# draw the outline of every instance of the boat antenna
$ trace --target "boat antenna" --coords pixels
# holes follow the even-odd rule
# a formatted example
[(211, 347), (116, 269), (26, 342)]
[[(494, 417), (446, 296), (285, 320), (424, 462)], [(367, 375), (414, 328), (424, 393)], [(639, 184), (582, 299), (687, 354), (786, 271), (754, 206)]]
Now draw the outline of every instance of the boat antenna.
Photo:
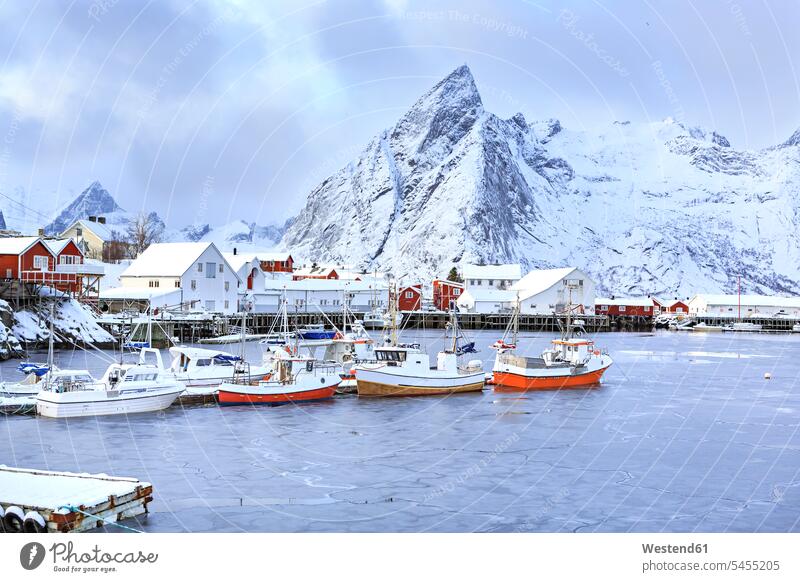
[(458, 329), (458, 322), (456, 314), (455, 306), (454, 302), (451, 302), (451, 323), (453, 335), (452, 348), (453, 353), (457, 355)]
[(392, 281), (389, 291), (390, 295), (390, 329), (391, 333), (390, 338), (390, 346), (397, 346), (398, 342), (397, 313), (397, 302), (398, 298), (396, 281)]
[(516, 346), (518, 341), (519, 325), (520, 302), (519, 291), (517, 291), (516, 295), (516, 299), (514, 307), (513, 320), (513, 338), (512, 345)]
[(150, 348), (152, 347), (152, 295), (151, 295), (148, 302), (148, 307), (147, 314), (148, 312), (147, 329), (147, 337), (146, 339), (147, 347)]
[(241, 338), (240, 355), (242, 364), (245, 360), (245, 350), (246, 334), (246, 319), (247, 315), (246, 306), (246, 300), (243, 300), (242, 305), (242, 317), (241, 334)]

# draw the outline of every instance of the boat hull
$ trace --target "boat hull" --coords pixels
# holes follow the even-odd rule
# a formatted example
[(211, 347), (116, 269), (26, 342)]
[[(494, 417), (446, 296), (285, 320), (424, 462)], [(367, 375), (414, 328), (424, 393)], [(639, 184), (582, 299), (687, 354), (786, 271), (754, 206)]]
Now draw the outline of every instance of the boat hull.
[(510, 372), (495, 371), (492, 376), (496, 391), (510, 390), (514, 391), (543, 390), (578, 388), (599, 384), (604, 373), (611, 364), (599, 369), (580, 374), (548, 375), (536, 376)]
[(267, 383), (256, 385), (231, 384), (227, 383), (220, 386), (218, 400), (220, 405), (239, 405), (248, 404), (279, 405), (292, 403), (317, 401), (329, 399), (333, 397), (340, 382), (338, 380), (334, 383), (330, 383), (322, 386), (293, 386), (289, 384)]
[(410, 396), (441, 395), (466, 392), (478, 392), (484, 390), (484, 381), (448, 387), (440, 386), (421, 386), (389, 384), (361, 380), (357, 380), (357, 391), (359, 396)]
[(301, 339), (306, 340), (328, 340), (333, 339), (336, 335), (336, 331), (306, 331), (300, 333)]
[[(183, 391), (183, 387), (154, 391), (150, 393), (133, 393), (114, 396), (114, 391), (97, 391), (103, 394), (92, 394), (93, 391), (65, 393), (40, 392), (36, 399), (36, 407), (37, 413), (43, 416), (53, 418), (67, 418), (152, 412), (169, 408)], [(105, 397), (100, 400), (99, 396)]]

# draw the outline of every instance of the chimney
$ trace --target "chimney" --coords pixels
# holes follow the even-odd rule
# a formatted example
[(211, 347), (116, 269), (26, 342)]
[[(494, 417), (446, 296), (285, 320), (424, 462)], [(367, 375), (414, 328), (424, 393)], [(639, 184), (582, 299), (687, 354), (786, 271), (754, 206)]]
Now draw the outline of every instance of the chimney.
[(98, 216), (100, 217), (97, 217), (97, 222), (101, 224), (106, 224), (106, 217), (102, 216)]
[(233, 249), (233, 255), (237, 255), (237, 249), (235, 246)]
[(93, 223), (97, 222), (97, 217), (95, 216), (89, 216), (88, 218), (89, 222), (93, 222)]
[(45, 229), (43, 228), (39, 228), (38, 231), (38, 236), (40, 237), (44, 237), (45, 235)]

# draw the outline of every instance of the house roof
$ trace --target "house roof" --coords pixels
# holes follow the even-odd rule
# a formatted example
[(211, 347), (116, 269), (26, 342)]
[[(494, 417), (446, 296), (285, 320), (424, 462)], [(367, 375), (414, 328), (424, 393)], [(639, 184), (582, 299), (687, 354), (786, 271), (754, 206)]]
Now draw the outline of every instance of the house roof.
[(213, 247), (238, 278), (236, 272), (219, 252), (214, 244), (210, 242), (183, 242), (179, 243), (153, 243), (142, 253), (131, 264), (120, 276), (125, 277), (180, 277), (188, 271), (198, 259), (209, 247)]
[(565, 267), (567, 268), (545, 269), (540, 269), (532, 271), (526, 275), (516, 283), (509, 288), (513, 291), (519, 291), (521, 299), (525, 299), (542, 292), (550, 288), (569, 275), (578, 269), (574, 267)]
[(86, 219), (79, 219), (72, 223), (68, 228), (63, 231), (60, 236), (65, 236), (68, 231), (77, 225), (84, 229), (89, 230), (95, 234), (96, 236), (104, 241), (109, 241), (113, 239), (112, 231), (107, 225), (97, 222), (93, 222)]
[(235, 254), (224, 251), (223, 256), (230, 266), (236, 271), (240, 271), (242, 267), (255, 261), (258, 262), (261, 260), (260, 255), (253, 253), (239, 253)]
[(179, 289), (158, 289), (146, 287), (131, 287), (124, 286), (101, 290), (99, 294), (101, 299), (116, 299), (139, 300), (145, 300), (154, 299), (168, 295), (181, 293)]
[(514, 302), (516, 299), (516, 293), (512, 291), (493, 289), (492, 288), (480, 289), (471, 288), (460, 295), (458, 302), (461, 303), (462, 301), (467, 302), (471, 300), (475, 302)]
[(328, 279), (277, 280), (267, 279), (265, 283), (265, 290), (277, 290), (282, 291), (285, 287), (287, 291), (340, 291), (347, 290), (351, 291), (388, 290), (387, 286), (381, 282), (375, 283), (371, 281), (359, 281)]
[(69, 238), (64, 239), (44, 239), (42, 241), (55, 256), (62, 252), (67, 245), (72, 242), (79, 251), (83, 254), (83, 252), (79, 245), (76, 244), (73, 239)]
[(492, 279), (518, 281), (521, 277), (521, 268), (519, 264), (501, 264), (499, 265), (464, 265), (463, 270), (463, 277), (465, 280), (472, 279)]
[[(755, 295), (741, 295), (741, 304), (744, 306), (767, 307), (788, 307), (793, 308), (800, 307), (800, 297), (787, 297)], [(703, 302), (708, 305), (722, 305), (735, 306), (739, 304), (739, 296), (735, 294), (728, 295), (720, 294), (697, 294), (689, 301), (682, 301), (682, 303), (694, 303), (698, 301)]]
[(0, 254), (5, 255), (19, 255), (23, 253), (35, 244), (41, 240), (40, 237), (4, 237), (0, 239)]
[(639, 297), (635, 298), (595, 298), (595, 305), (631, 306), (646, 307), (651, 307), (654, 305), (652, 297)]
[(315, 276), (327, 276), (333, 272), (335, 272), (338, 276), (338, 271), (336, 267), (324, 266), (318, 266), (316, 267), (312, 267), (297, 269), (293, 272), (295, 276), (304, 276), (308, 277)]
[(290, 253), (286, 252), (257, 252), (256, 254), (261, 261), (286, 261), (291, 257)]

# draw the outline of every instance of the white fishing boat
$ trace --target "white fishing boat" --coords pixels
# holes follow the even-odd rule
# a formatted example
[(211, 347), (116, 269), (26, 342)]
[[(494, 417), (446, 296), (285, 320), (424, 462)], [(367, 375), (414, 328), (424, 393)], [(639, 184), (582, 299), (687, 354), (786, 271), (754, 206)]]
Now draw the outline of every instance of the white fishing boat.
[(484, 389), (485, 377), (480, 360), (472, 360), (464, 367), (459, 365), (459, 356), (474, 350), (474, 343), (468, 344), (469, 349), (458, 345), (459, 337), (457, 318), (453, 309), (449, 329), (452, 334), (452, 340), (445, 350), (438, 352), (436, 366), (432, 368), (429, 355), (417, 345), (397, 345), (397, 323), (392, 326), (391, 345), (375, 348), (375, 362), (354, 366), (358, 396), (407, 396), (436, 395), (480, 391)]
[(690, 329), (695, 332), (721, 332), (729, 330), (730, 328), (726, 326), (705, 324), (706, 323), (699, 322)]
[(762, 331), (763, 327), (761, 324), (757, 324), (752, 322), (737, 321), (732, 324), (729, 329), (730, 331), (741, 332), (758, 332)]
[[(109, 366), (103, 376), (97, 381), (87, 370), (60, 370), (49, 373), (44, 382), (44, 388), (36, 395), (36, 409), (38, 414), (48, 417), (63, 418), (123, 414), (158, 411), (169, 407), (184, 390), (183, 386), (177, 382), (175, 375), (164, 370), (160, 351), (145, 347), (141, 350), (139, 362), (134, 364), (115, 363)], [(146, 363), (147, 354), (155, 356), (155, 363)]]

